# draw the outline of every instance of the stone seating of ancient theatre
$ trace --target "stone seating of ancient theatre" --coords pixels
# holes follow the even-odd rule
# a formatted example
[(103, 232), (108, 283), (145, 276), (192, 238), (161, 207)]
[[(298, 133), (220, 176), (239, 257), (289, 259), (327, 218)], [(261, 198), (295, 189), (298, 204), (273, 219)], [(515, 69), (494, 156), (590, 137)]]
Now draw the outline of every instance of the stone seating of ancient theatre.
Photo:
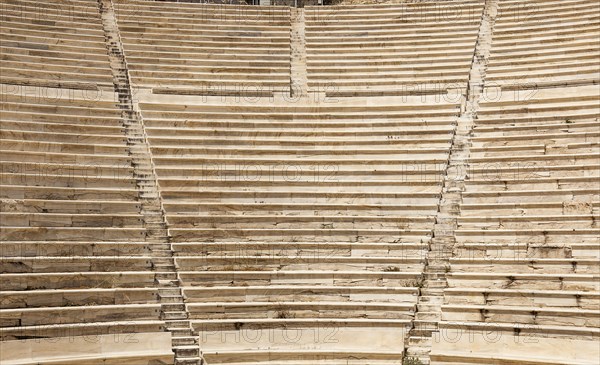
[(411, 2), (389, 5), (335, 6), (331, 7), (307, 6), (305, 12), (306, 59), (309, 91), (341, 96), (362, 96), (393, 95), (415, 93), (431, 93), (444, 94), (450, 91), (456, 94), (462, 94), (466, 85), (484, 3), (484, 1), (462, 0), (458, 1)]
[(290, 12), (288, 7), (263, 7), (184, 4), (172, 2), (152, 2), (136, 0), (119, 0), (114, 2), (121, 37), (133, 85), (141, 89), (152, 89), (155, 93), (252, 94), (263, 95), (275, 92), (289, 91), (290, 43)]
[(56, 87), (82, 89), (112, 89), (113, 85), (97, 1), (91, 0), (74, 0), (67, 3), (57, 0), (53, 0), (41, 2), (28, 0), (1, 0), (0, 5), (2, 12), (2, 24), (0, 24), (0, 34), (2, 38), (0, 62), (3, 71), (0, 77), (0, 82), (6, 84)]
[[(295, 361), (308, 364), (319, 359), (341, 364), (357, 360), (388, 364), (401, 362), (402, 345), (413, 314), (426, 250), (440, 189), (441, 173), (447, 157), (452, 124), (459, 110), (456, 104), (426, 104), (374, 105), (366, 109), (343, 105), (304, 106), (247, 104), (231, 106), (199, 102), (192, 97), (178, 97), (174, 103), (144, 102), (140, 104), (173, 242), (175, 258), (193, 328), (198, 329), (204, 358), (210, 363), (235, 363), (249, 361)], [(368, 333), (370, 341), (355, 341)]]
[[(599, 236), (598, 221), (600, 202), (598, 187), (600, 180), (599, 90), (594, 85), (554, 89), (543, 89), (521, 100), (511, 93), (505, 93), (498, 100), (481, 103), (474, 127), (468, 163), (469, 174), (456, 233), (456, 243), (450, 269), (440, 325), (440, 336), (432, 351), (431, 359), (433, 364), (462, 363), (467, 360), (485, 362), (498, 358), (527, 360), (533, 363), (550, 363), (552, 358), (588, 363), (596, 351), (593, 345), (600, 335), (599, 252)], [(550, 349), (560, 342), (567, 352), (555, 353)], [(502, 352), (500, 345), (509, 350)]]
[(487, 69), (486, 86), (496, 85), (507, 89), (514, 88), (558, 86), (565, 85), (598, 83), (600, 71), (598, 60), (600, 46), (597, 41), (600, 36), (600, 22), (598, 2), (594, 0), (572, 0), (566, 1), (544, 0), (527, 2), (519, 1), (500, 1), (495, 25), (489, 64)]
[[(172, 359), (170, 335), (148, 338), (149, 343), (167, 345), (168, 352), (149, 351), (145, 348), (115, 348), (110, 356), (110, 342), (103, 335), (158, 333), (164, 330), (155, 285), (155, 274), (145, 237), (131, 163), (121, 120), (121, 113), (115, 104), (113, 93), (96, 99), (76, 98), (58, 94), (55, 98), (34, 96), (33, 90), (13, 93), (15, 85), (3, 86), (7, 93), (0, 95), (2, 119), (0, 123), (1, 233), (0, 285), (2, 289), (0, 323), (0, 337), (5, 354), (14, 354), (9, 346), (17, 346), (24, 357), (26, 349), (37, 348), (36, 356), (51, 356), (36, 345), (10, 341), (49, 338), (68, 345), (74, 341), (80, 345), (81, 357), (74, 356), (73, 363), (82, 363), (86, 351), (100, 351), (84, 341), (81, 336), (98, 336), (98, 344), (108, 342), (104, 355), (119, 363), (132, 354), (137, 359)], [(77, 354), (76, 346), (71, 345), (70, 349)], [(63, 364), (72, 360), (62, 357)]]
[[(589, 363), (598, 353), (600, 290), (599, 238), (600, 126), (597, 54), (600, 29), (596, 2), (589, 0), (498, 1), (498, 13), (482, 12), (486, 2), (470, 0), (305, 8), (304, 24), (286, 7), (221, 6), (173, 2), (72, 0), (68, 1), (2, 0), (0, 102), (0, 359), (9, 363), (114, 364), (169, 363), (199, 363), (199, 354), (210, 364), (382, 364), (401, 364), (409, 339), (424, 341), (432, 364), (525, 362), (530, 364)], [(444, 267), (425, 257), (437, 237), (443, 194), (463, 185), (443, 185), (449, 162), (461, 158), (466, 151), (467, 177), (460, 195), (450, 257)], [(308, 89), (324, 99), (280, 100), (298, 74), (299, 52), (306, 52)], [(481, 100), (464, 104), (466, 85), (472, 75), (485, 81)], [(473, 129), (466, 144), (453, 143), (471, 115), (458, 116), (468, 108), (474, 109)], [(489, 65), (481, 36), (482, 16), (493, 21)], [(423, 288), (429, 275), (445, 277), (440, 286)], [(469, 73), (476, 60), (486, 66)], [(417, 326), (435, 322), (435, 330)], [(238, 98), (248, 94), (270, 98)], [(454, 92), (459, 98), (440, 97)]]

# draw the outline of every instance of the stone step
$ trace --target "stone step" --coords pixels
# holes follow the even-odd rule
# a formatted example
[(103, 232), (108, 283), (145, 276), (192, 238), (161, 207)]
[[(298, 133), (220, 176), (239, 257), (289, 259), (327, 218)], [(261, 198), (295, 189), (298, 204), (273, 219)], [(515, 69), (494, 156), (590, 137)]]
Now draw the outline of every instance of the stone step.
[(162, 317), (163, 319), (171, 321), (176, 320), (187, 320), (188, 316), (186, 312), (184, 311), (166, 311), (162, 313)]
[(428, 273), (446, 273), (448, 269), (448, 267), (444, 266), (428, 266), (425, 268), (425, 272)]
[(155, 264), (154, 266), (154, 270), (157, 271), (170, 271), (175, 272), (176, 270), (176, 269), (175, 265), (171, 264)]
[(160, 296), (160, 299), (161, 303), (182, 303), (184, 302), (182, 297), (180, 296), (171, 296), (167, 295), (165, 296)]
[(169, 311), (173, 312), (178, 311), (185, 311), (185, 304), (177, 303), (163, 303), (165, 304), (161, 304), (161, 309), (164, 311)]
[(440, 310), (441, 306), (441, 304), (436, 304), (418, 303), (417, 306), (418, 311), (421, 312), (435, 312)]
[(419, 304), (423, 303), (426, 304), (436, 304), (440, 305), (443, 304), (444, 299), (443, 296), (420, 296), (419, 299)]
[(186, 329), (190, 330), (189, 326), (189, 322), (186, 320), (165, 320), (165, 325), (166, 327), (169, 331), (182, 329)]
[(146, 225), (145, 226), (147, 229), (147, 235), (149, 235), (155, 237), (159, 237), (159, 236), (167, 238), (167, 231), (166, 227), (154, 227)]
[(429, 347), (433, 344), (431, 343), (433, 342), (431, 337), (411, 336), (410, 336), (408, 340), (408, 343), (409, 347)]
[(162, 220), (162, 217), (154, 215), (155, 216), (144, 216), (144, 220), (145, 222), (148, 226), (152, 226), (155, 228), (161, 228), (167, 224)]
[[(152, 248), (152, 253), (158, 257), (172, 257), (173, 252), (169, 249), (156, 249)], [(169, 245), (164, 245), (167, 246)]]
[[(151, 233), (149, 232), (146, 236), (146, 242), (150, 243), (167, 242), (169, 241), (169, 237), (167, 234), (163, 233), (159, 234)], [(174, 271), (171, 269), (167, 270), (164, 271)]]
[(420, 328), (437, 329), (438, 327), (438, 321), (434, 320), (425, 319), (423, 320), (419, 319), (415, 319), (413, 322), (414, 328)]
[(179, 285), (179, 281), (177, 280), (158, 280), (158, 284), (164, 287), (176, 287)]
[(409, 346), (407, 349), (407, 355), (415, 357), (419, 357), (419, 359), (422, 355), (423, 357), (428, 356), (431, 351), (431, 348), (429, 347), (413, 346)]
[(434, 332), (437, 332), (437, 328), (436, 328), (418, 327), (420, 328), (414, 327), (410, 332), (411, 336), (424, 337), (431, 337)]
[(173, 256), (173, 252), (169, 249), (158, 249), (160, 248), (153, 249), (151, 248), (152, 253), (155, 257), (164, 258), (172, 258)]
[[(425, 365), (429, 365), (430, 363), (429, 355), (427, 354), (413, 354), (409, 353), (407, 348), (407, 353), (404, 362), (406, 364), (414, 364)], [(410, 362), (411, 359), (416, 359), (416, 361), (414, 360)]]
[(160, 257), (162, 258), (155, 258), (152, 262), (156, 265), (172, 265), (173, 263), (173, 258), (169, 257), (168, 258), (164, 258)]
[(425, 272), (423, 275), (426, 281), (427, 280), (445, 280), (445, 277), (446, 273), (431, 273)]
[(164, 296), (168, 296), (177, 295), (181, 296), (181, 289), (177, 288), (159, 288), (159, 295)]
[(173, 346), (187, 346), (198, 345), (199, 343), (198, 337), (192, 336), (173, 336), (172, 339)]
[(190, 358), (199, 357), (200, 353), (200, 350), (198, 345), (185, 345), (183, 346), (175, 346), (174, 348), (175, 354), (178, 359), (183, 358)]
[(162, 219), (162, 212), (160, 209), (160, 203), (156, 202), (151, 202), (143, 204), (142, 208), (142, 212), (145, 216), (154, 217), (154, 216), (158, 217)]
[(193, 337), (193, 334), (191, 328), (169, 328), (168, 330), (170, 331), (174, 338), (175, 337)]
[(175, 272), (159, 272), (155, 274), (155, 278), (158, 280), (178, 280), (177, 275)]
[[(166, 229), (166, 223), (165, 223), (160, 219), (156, 217), (144, 217), (144, 222), (147, 229), (155, 232), (160, 230), (165, 231)], [(161, 232), (164, 233), (166, 232)]]
[(179, 357), (175, 359), (175, 365), (198, 365), (202, 364), (200, 357)]
[(424, 312), (418, 311), (420, 312), (415, 313), (415, 320), (424, 321), (432, 321), (439, 322), (441, 319), (441, 313), (432, 311), (433, 312)]
[(423, 287), (428, 288), (443, 289), (447, 287), (447, 283), (446, 280), (440, 279), (437, 279), (433, 280), (426, 280)]
[[(168, 242), (169, 240), (169, 236), (165, 234), (158, 235), (156, 234), (149, 234), (148, 236), (147, 234), (146, 241), (148, 243), (153, 243)], [(175, 269), (171, 268), (167, 270), (164, 271), (172, 271)]]
[(439, 288), (434, 288), (426, 287), (421, 289), (421, 295), (432, 296), (443, 296), (444, 292), (443, 289)]

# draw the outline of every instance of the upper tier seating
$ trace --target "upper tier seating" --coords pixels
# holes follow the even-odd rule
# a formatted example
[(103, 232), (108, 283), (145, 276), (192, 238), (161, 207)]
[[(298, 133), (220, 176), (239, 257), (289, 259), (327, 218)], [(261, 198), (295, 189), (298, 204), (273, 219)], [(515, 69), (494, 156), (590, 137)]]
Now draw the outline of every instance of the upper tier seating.
[[(453, 336), (502, 336), (515, 336), (528, 344), (538, 337), (551, 338), (556, 337), (597, 341), (600, 334), (600, 295), (599, 291), (600, 265), (600, 231), (598, 224), (600, 201), (600, 108), (597, 103), (600, 93), (596, 85), (555, 89), (544, 89), (523, 100), (517, 100), (512, 92), (504, 93), (499, 101), (481, 103), (472, 138), (469, 161), (469, 177), (463, 197), (456, 235), (457, 242), (451, 264), (440, 327), (446, 339)], [(450, 363), (444, 351), (457, 351), (445, 347), (434, 351), (439, 364)], [(475, 352), (468, 356), (478, 356), (476, 347), (465, 345), (462, 350)], [(497, 357), (507, 359), (508, 353), (497, 347)]]
[(120, 32), (134, 88), (150, 88), (159, 93), (228, 94), (267, 94), (279, 91), (289, 92), (290, 74), (290, 22), (289, 7), (223, 6), (219, 5), (117, 0), (115, 5)]
[(465, 89), (478, 31), (484, 2), (471, 0), (460, 1), (414, 2), (392, 5), (338, 6), (332, 7), (306, 7), (306, 49), (309, 91), (345, 96), (364, 95), (386, 95), (418, 93), (446, 93), (450, 88), (454, 94), (462, 94)]
[(50, 0), (42, 2), (29, 0), (0, 0), (1, 16), (0, 34), (2, 41), (0, 48), (0, 66), (2, 70), (0, 77), (0, 83), (47, 87), (57, 87), (75, 89), (103, 89), (112, 90), (113, 83), (97, 1), (93, 0), (71, 0), (67, 2), (59, 0)]
[(344, 105), (292, 106), (190, 104), (140, 103), (169, 224), (180, 278), (193, 325), (200, 332), (203, 354), (209, 363), (229, 363), (260, 362), (306, 364), (327, 359), (332, 365), (363, 360), (370, 364), (401, 364), (404, 336), (413, 316), (425, 251), (431, 236), (453, 124), (460, 108), (457, 104), (413, 103), (359, 107)]
[(600, 6), (597, 0), (550, 0), (522, 1), (504, 0), (499, 2), (498, 16), (494, 29), (490, 61), (487, 69), (486, 86), (498, 85), (505, 89), (556, 86), (569, 84), (598, 83), (600, 79), (600, 42)]
[(24, 92), (1, 94), (0, 150), (0, 209), (0, 286), (3, 290), (0, 302), (0, 339), (7, 340), (34, 338), (162, 331), (164, 323), (159, 320), (160, 309), (149, 247), (144, 242), (146, 233), (141, 218), (138, 197), (120, 111), (116, 106), (112, 94), (104, 99), (92, 100), (62, 96), (55, 98), (39, 96)]

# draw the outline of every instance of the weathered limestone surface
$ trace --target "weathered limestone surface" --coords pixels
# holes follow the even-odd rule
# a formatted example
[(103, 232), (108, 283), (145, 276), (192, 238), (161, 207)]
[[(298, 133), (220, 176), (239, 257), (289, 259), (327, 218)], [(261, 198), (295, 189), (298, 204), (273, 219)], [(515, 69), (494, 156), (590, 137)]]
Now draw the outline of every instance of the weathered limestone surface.
[(574, 85), (597, 84), (600, 80), (598, 60), (599, 46), (597, 40), (600, 35), (600, 22), (597, 17), (598, 3), (594, 1), (560, 1), (549, 0), (545, 1), (518, 2), (514, 1), (500, 1), (499, 14), (496, 25), (492, 47), (492, 55), (487, 72), (488, 85), (505, 89), (531, 89)]
[(484, 1), (463, 0), (448, 2), (409, 2), (391, 5), (349, 6), (324, 7), (320, 6), (307, 6), (305, 11), (306, 23), (306, 54), (308, 73), (308, 85), (310, 93), (344, 96), (373, 96), (419, 94), (438, 94), (459, 99), (464, 94), (480, 22)]
[[(376, 364), (401, 363), (406, 336), (412, 323), (425, 252), (434, 222), (441, 178), (448, 152), (451, 123), (459, 112), (459, 104), (436, 102), (434, 97), (411, 97), (404, 103), (393, 105), (387, 100), (360, 100), (367, 106), (355, 107), (356, 99), (329, 103), (306, 99), (294, 106), (282, 99), (227, 104), (217, 98), (149, 96), (140, 105), (146, 127), (176, 254), (175, 259), (192, 324), (199, 334), (203, 357), (210, 363), (237, 363), (255, 361), (267, 363), (343, 363), (356, 360)], [(425, 126), (414, 114), (428, 118)]]
[[(311, 7), (299, 12), (282, 7), (239, 7), (167, 2), (74, 0), (68, 3), (2, 0), (0, 196), (0, 347), (7, 363), (194, 364), (400, 364), (409, 356), (440, 364), (470, 363), (589, 364), (596, 362), (600, 322), (599, 208), (600, 160), (597, 3), (591, 0), (489, 1), (420, 2), (373, 6)], [(105, 340), (134, 333), (143, 343), (110, 347)], [(71, 344), (49, 347), (43, 342), (65, 337)], [(86, 343), (81, 336), (102, 338), (99, 343)], [(27, 341), (41, 341), (38, 350)]]
[(499, 335), (495, 333), (477, 333), (470, 336), (454, 337), (455, 333), (449, 330), (447, 337), (438, 343), (434, 344), (431, 356), (433, 364), (479, 363), (494, 364), (520, 363), (533, 364), (596, 364), (595, 359), (600, 357), (599, 349), (596, 342), (571, 339), (536, 338), (515, 336), (506, 333)]
[(58, 87), (70, 89), (86, 89), (90, 94), (99, 89), (110, 91), (112, 87), (111, 74), (105, 47), (105, 42), (96, 0), (74, 1), (67, 4), (61, 1), (55, 0), (41, 2), (22, 0), (20, 1), (2, 1), (2, 56), (0, 62), (3, 71), (0, 79), (0, 83), (14, 85), (15, 88), (22, 86), (49, 87)]
[(290, 7), (261, 7), (184, 4), (167, 2), (151, 3), (139, 0), (116, 0), (114, 4), (133, 89), (149, 88), (158, 93), (189, 93), (203, 95), (268, 95), (274, 93), (290, 93)]
[(162, 332), (154, 333), (125, 333), (117, 335), (105, 335), (90, 337), (56, 337), (49, 341), (30, 340), (8, 341), (0, 341), (0, 360), (4, 364), (24, 365), (35, 364), (78, 364), (91, 365), (100, 364), (137, 365), (151, 361), (157, 364), (173, 364), (173, 355), (171, 349), (170, 334)]

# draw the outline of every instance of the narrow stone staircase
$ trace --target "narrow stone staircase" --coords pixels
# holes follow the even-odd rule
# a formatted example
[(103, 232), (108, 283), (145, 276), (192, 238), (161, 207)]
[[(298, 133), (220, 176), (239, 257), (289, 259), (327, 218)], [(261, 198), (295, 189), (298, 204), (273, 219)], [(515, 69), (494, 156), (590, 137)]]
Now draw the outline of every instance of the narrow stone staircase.
[(492, 36), (498, 5), (497, 0), (486, 0), (470, 71), (465, 106), (454, 127), (453, 136), (448, 160), (432, 238), (427, 254), (422, 283), (413, 325), (407, 340), (405, 358), (419, 359), (424, 364), (430, 364), (429, 356), (433, 343), (441, 340), (438, 325), (442, 318), (442, 306), (444, 302), (444, 289), (448, 286), (446, 275), (450, 270), (449, 260), (452, 256), (455, 243), (455, 231), (458, 227), (457, 223), (468, 171), (468, 163), (473, 125), (473, 121), (476, 117), (480, 99), (483, 95), (486, 66), (489, 58)]
[(290, 8), (291, 24), (290, 38), (291, 58), (290, 84), (291, 92), (291, 96), (297, 98), (306, 97), (308, 94), (308, 81), (307, 74), (306, 51), (305, 26), (305, 13), (303, 8)]
[(161, 309), (161, 318), (165, 323), (166, 330), (171, 332), (176, 365), (203, 365), (199, 347), (199, 340), (190, 323), (176, 267), (165, 215), (150, 150), (141, 115), (137, 109), (133, 97), (128, 71), (113, 7), (112, 0), (99, 0), (99, 7), (102, 19), (115, 88), (117, 95), (128, 146), (141, 205), (141, 213), (146, 231), (145, 239), (151, 251), (152, 261)]

